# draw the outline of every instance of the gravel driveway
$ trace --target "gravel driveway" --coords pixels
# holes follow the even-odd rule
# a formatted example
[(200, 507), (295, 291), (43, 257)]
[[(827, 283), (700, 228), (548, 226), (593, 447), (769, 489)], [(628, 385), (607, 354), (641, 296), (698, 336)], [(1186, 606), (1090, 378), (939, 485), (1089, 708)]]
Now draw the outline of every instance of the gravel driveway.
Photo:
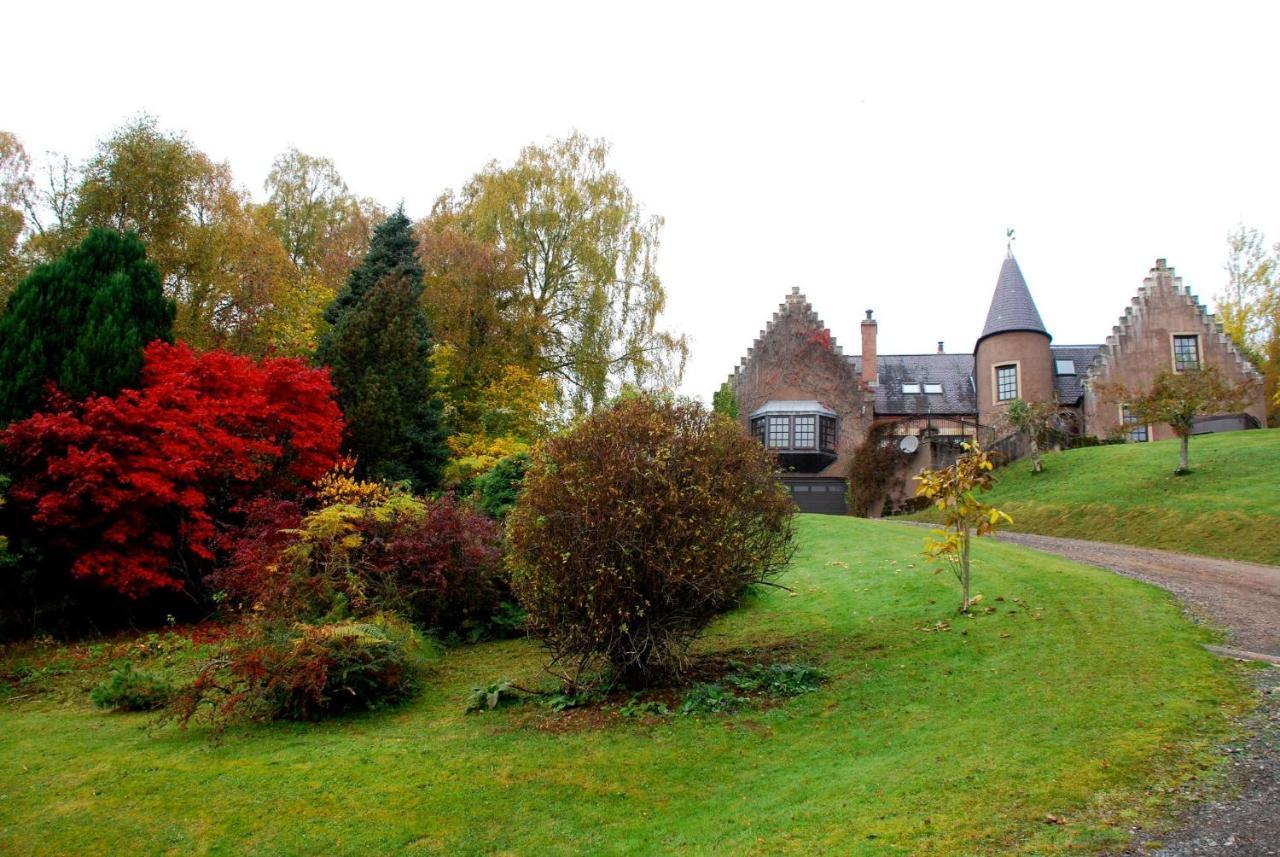
[(1020, 533), (998, 534), (998, 539), (1097, 566), (1162, 587), (1178, 596), (1193, 614), (1227, 630), (1235, 647), (1280, 658), (1280, 567), (1189, 555), (1160, 550)]
[[(1248, 739), (1221, 751), (1232, 759), (1228, 782), (1210, 793), (1195, 795), (1197, 801), (1170, 831), (1135, 830), (1133, 844), (1124, 854), (1156, 854), (1180, 857), (1207, 855), (1280, 855), (1280, 668), (1273, 667), (1253, 674), (1262, 702), (1247, 724)], [(998, 539), (1094, 565), (1156, 585), (1176, 594), (1193, 614), (1227, 630), (1232, 647), (1271, 656), (1280, 656), (1280, 567), (1192, 556), (1165, 551), (1019, 533), (1001, 533)]]

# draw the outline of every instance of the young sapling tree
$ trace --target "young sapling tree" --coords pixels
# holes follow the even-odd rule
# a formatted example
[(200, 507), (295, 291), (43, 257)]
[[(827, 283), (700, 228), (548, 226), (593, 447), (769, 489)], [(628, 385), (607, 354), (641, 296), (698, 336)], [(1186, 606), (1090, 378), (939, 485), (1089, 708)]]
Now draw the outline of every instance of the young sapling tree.
[(1003, 523), (1012, 523), (1012, 519), (1004, 512), (978, 499), (978, 493), (991, 489), (994, 464), (990, 454), (976, 441), (964, 444), (965, 453), (951, 466), (937, 470), (924, 470), (915, 478), (919, 483), (916, 494), (929, 499), (942, 512), (943, 526), (926, 537), (923, 555), (932, 560), (940, 560), (953, 571), (962, 587), (963, 596), (960, 613), (968, 613), (971, 605), (970, 586), (970, 547), (973, 534), (980, 536), (991, 535)]

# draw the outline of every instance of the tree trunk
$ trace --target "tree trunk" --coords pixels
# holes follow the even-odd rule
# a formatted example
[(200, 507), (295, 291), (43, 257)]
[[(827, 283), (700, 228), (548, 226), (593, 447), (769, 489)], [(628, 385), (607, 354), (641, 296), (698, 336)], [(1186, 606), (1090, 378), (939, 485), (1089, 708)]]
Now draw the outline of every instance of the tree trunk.
[(966, 527), (964, 533), (962, 541), (962, 584), (963, 596), (961, 612), (968, 613), (970, 605), (970, 561), (969, 557), (970, 539), (970, 535), (968, 527)]
[(1180, 466), (1178, 472), (1183, 473), (1189, 472), (1189, 435), (1182, 435), (1180, 439)]
[(1040, 458), (1040, 452), (1038, 444), (1035, 438), (1030, 438), (1030, 452), (1032, 468), (1032, 473), (1038, 473), (1042, 472), (1042, 464)]

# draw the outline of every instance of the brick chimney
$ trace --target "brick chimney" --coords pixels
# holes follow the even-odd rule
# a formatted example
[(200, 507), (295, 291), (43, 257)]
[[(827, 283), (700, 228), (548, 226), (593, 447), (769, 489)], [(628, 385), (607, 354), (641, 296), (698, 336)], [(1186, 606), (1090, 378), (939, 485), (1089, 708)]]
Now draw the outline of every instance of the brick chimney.
[(937, 346), (937, 354), (944, 354), (944, 341), (938, 341)]
[(878, 366), (876, 346), (877, 338), (877, 323), (872, 317), (873, 311), (869, 308), (866, 312), (866, 317), (861, 323), (861, 353), (862, 357), (861, 370), (861, 377), (864, 382), (870, 385), (876, 385), (878, 376)]

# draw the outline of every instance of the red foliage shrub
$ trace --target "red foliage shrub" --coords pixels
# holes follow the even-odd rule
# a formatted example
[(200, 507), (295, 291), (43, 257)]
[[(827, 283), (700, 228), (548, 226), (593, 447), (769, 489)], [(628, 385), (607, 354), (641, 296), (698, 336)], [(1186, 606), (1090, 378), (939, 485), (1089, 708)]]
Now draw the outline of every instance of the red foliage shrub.
[(206, 721), (216, 729), (239, 721), (315, 720), (352, 711), (381, 708), (404, 701), (418, 689), (417, 635), (401, 621), (382, 618), (367, 622), (288, 626), (257, 623), (242, 625), (200, 669), (194, 680), (174, 693), (168, 707), (169, 716), (185, 728), (194, 718)]
[(297, 359), (271, 358), (260, 361), (219, 351), (196, 354), (188, 346), (154, 342), (146, 348), (140, 388), (76, 403), (59, 397), (53, 409), (8, 426), (0, 438), (15, 466), (10, 501), (25, 508), (44, 537), (74, 557), (72, 572), (135, 598), (158, 589), (182, 589), (181, 567), (212, 560), (248, 499), (267, 491), (288, 495), (303, 492), (337, 460), (343, 423), (327, 373)]
[(296, 504), (274, 500), (255, 503), (227, 565), (212, 576), (211, 581), (247, 607), (274, 619), (307, 621), (346, 613), (358, 615), (384, 611), (400, 614), (422, 628), (456, 632), (492, 618), (506, 589), (502, 574), (499, 528), (492, 520), (457, 503), (450, 494), (435, 500), (424, 500), (396, 490), (362, 504), (335, 503), (299, 518)]
[(499, 529), (492, 520), (456, 502), (451, 494), (426, 504), (425, 515), (419, 520), (404, 520), (390, 531), (381, 543), (375, 542), (369, 559), (371, 573), (395, 582), (396, 597), (402, 600), (404, 614), (420, 627), (457, 631), (470, 623), (486, 621), (492, 616), (506, 587), (501, 583), (501, 554)]
[(283, 552), (297, 540), (296, 530), (301, 526), (303, 515), (302, 503), (272, 495), (255, 499), (247, 505), (243, 524), (237, 532), (224, 563), (206, 578), (213, 589), (220, 590), (233, 601), (233, 606), (252, 606), (256, 603), (278, 605), (286, 599), (289, 577), (278, 573)]

